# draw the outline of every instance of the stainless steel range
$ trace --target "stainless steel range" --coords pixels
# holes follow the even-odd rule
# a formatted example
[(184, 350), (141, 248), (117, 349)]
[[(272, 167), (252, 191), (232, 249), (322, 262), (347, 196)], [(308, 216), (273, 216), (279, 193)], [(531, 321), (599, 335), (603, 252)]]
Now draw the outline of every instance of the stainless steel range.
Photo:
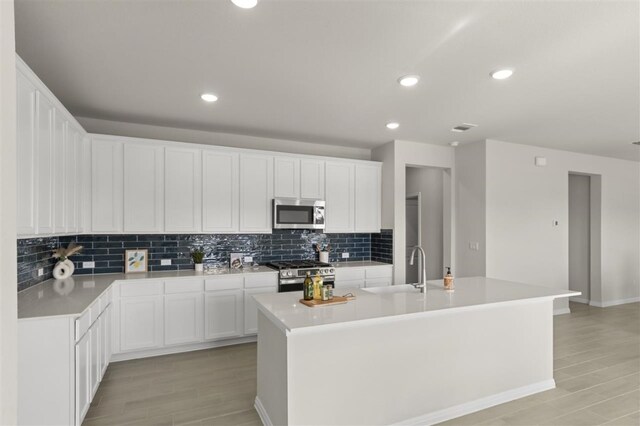
[(307, 272), (309, 272), (312, 278), (318, 273), (322, 276), (324, 284), (334, 284), (335, 278), (335, 268), (330, 264), (312, 260), (297, 260), (293, 261), (283, 261), (266, 263), (268, 266), (279, 271), (278, 288), (278, 292), (302, 291), (303, 285)]

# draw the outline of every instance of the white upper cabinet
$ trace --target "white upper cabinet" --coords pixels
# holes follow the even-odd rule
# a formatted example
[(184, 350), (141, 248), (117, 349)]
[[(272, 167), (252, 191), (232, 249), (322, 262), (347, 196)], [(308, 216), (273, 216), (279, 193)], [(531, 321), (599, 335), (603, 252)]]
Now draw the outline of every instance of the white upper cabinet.
[(36, 185), (37, 191), (37, 234), (53, 233), (53, 177), (52, 160), (54, 107), (51, 101), (44, 95), (39, 90), (36, 94), (36, 142), (37, 160), (36, 164), (38, 180)]
[(202, 228), (204, 232), (237, 232), (239, 228), (239, 154), (230, 152), (203, 151), (203, 169), (202, 216), (203, 223)]
[(325, 200), (325, 161), (312, 159), (302, 159), (300, 163), (301, 164), (300, 173), (300, 198), (307, 199)]
[(35, 124), (35, 103), (36, 91), (35, 87), (21, 72), (17, 72), (17, 85), (16, 89), (17, 103), (16, 115), (17, 119), (17, 174), (16, 178), (17, 186), (17, 234), (22, 235), (36, 234), (36, 224), (35, 191), (37, 175), (37, 169), (35, 165), (35, 134), (34, 130)]
[(65, 232), (65, 216), (66, 194), (65, 169), (69, 164), (65, 154), (65, 137), (67, 129), (67, 122), (57, 109), (54, 115), (54, 128), (52, 156), (53, 165), (52, 169), (53, 185), (53, 207), (54, 233), (61, 233)]
[(124, 148), (124, 232), (157, 232), (163, 230), (163, 204), (164, 148), (150, 145), (125, 143)]
[(331, 162), (327, 161), (325, 178), (326, 186), (326, 227), (325, 232), (331, 233), (348, 232), (354, 232), (354, 215), (355, 199), (354, 175), (355, 167), (353, 163), (347, 162)]
[(356, 164), (355, 169), (355, 232), (380, 232), (381, 220), (381, 166), (378, 164)]
[(240, 157), (240, 232), (253, 233), (268, 233), (272, 232), (271, 210), (273, 194), (273, 157), (265, 155), (243, 153)]
[(122, 232), (123, 200), (123, 146), (121, 142), (106, 140), (94, 139), (91, 146), (92, 161), (91, 168), (92, 184), (91, 189), (92, 203), (91, 207), (92, 215), (92, 231), (97, 232)]
[(279, 198), (300, 198), (300, 158), (279, 156), (274, 158), (274, 197)]
[(83, 233), (90, 232), (91, 228), (91, 162), (91, 140), (86, 136), (82, 138), (81, 144), (82, 150), (80, 158), (81, 158), (81, 193), (79, 205), (79, 232)]
[(77, 221), (77, 209), (76, 200), (77, 194), (76, 185), (80, 184), (76, 176), (78, 160), (77, 158), (80, 132), (68, 122), (64, 148), (64, 154), (66, 166), (64, 170), (65, 180), (65, 232), (70, 233), (76, 233), (78, 228)]
[(165, 190), (164, 199), (165, 231), (172, 232), (197, 232), (201, 231), (202, 173), (201, 150), (170, 148), (165, 148), (165, 169), (164, 180)]

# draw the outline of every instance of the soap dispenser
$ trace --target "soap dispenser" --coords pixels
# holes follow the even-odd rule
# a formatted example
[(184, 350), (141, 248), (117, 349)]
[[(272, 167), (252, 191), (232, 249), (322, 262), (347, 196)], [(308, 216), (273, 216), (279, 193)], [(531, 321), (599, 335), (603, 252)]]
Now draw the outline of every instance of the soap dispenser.
[(447, 290), (453, 290), (454, 288), (454, 279), (451, 273), (451, 267), (446, 267), (447, 269), (446, 276), (445, 274), (444, 281), (444, 288)]

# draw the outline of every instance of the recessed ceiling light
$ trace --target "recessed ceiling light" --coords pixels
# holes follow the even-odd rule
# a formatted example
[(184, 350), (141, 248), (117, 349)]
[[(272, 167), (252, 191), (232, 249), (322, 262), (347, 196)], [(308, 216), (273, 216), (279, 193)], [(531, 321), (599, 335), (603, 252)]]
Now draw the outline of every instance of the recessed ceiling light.
[(258, 2), (258, 0), (231, 0), (233, 4), (241, 8), (248, 9), (252, 8), (256, 6)]
[(205, 93), (201, 95), (201, 99), (207, 102), (216, 102), (218, 99), (219, 98), (215, 95), (210, 93)]
[(420, 78), (419, 76), (415, 75), (408, 75), (402, 77), (398, 79), (399, 84), (405, 87), (410, 87), (414, 86), (419, 82)]
[(499, 80), (503, 80), (508, 78), (512, 76), (514, 70), (510, 69), (502, 69), (494, 71), (490, 74), (493, 79)]
[(386, 126), (387, 128), (393, 130), (397, 129), (399, 127), (399, 123), (395, 122), (390, 122), (386, 124)]
[(475, 124), (467, 123), (463, 123), (460, 125), (456, 126), (451, 129), (452, 132), (464, 132), (478, 126)]

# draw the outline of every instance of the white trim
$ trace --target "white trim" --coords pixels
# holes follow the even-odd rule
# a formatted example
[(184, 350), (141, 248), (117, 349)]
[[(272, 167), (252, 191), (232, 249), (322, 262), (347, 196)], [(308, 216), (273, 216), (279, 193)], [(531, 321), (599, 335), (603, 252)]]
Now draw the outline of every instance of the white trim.
[(564, 308), (554, 309), (553, 313), (554, 317), (556, 315), (560, 315), (567, 314), (571, 313), (570, 308), (566, 307), (568, 308)]
[(264, 426), (272, 426), (273, 424), (270, 419), (268, 415), (266, 410), (260, 400), (258, 396), (256, 396), (254, 404), (254, 408), (255, 408)]
[(603, 308), (619, 305), (623, 304), (634, 303), (640, 302), (640, 297), (633, 297), (635, 298), (621, 299), (615, 300), (602, 302), (594, 301), (590, 301), (589, 304), (591, 306)]
[(117, 362), (135, 359), (145, 358), (155, 356), (179, 353), (201, 350), (214, 348), (245, 343), (257, 342), (257, 336), (252, 335), (236, 338), (223, 340), (204, 342), (193, 344), (172, 346), (159, 349), (148, 350), (142, 351), (128, 352), (113, 354), (110, 362)]
[(590, 303), (589, 299), (578, 297), (572, 297), (568, 299), (570, 300), (568, 301), (573, 302), (585, 304), (590, 304)]
[(433, 412), (398, 422), (396, 425), (430, 425), (442, 422), (511, 401), (544, 391), (555, 388), (555, 383), (554, 379), (550, 379), (518, 388), (513, 389), (486, 397)]

